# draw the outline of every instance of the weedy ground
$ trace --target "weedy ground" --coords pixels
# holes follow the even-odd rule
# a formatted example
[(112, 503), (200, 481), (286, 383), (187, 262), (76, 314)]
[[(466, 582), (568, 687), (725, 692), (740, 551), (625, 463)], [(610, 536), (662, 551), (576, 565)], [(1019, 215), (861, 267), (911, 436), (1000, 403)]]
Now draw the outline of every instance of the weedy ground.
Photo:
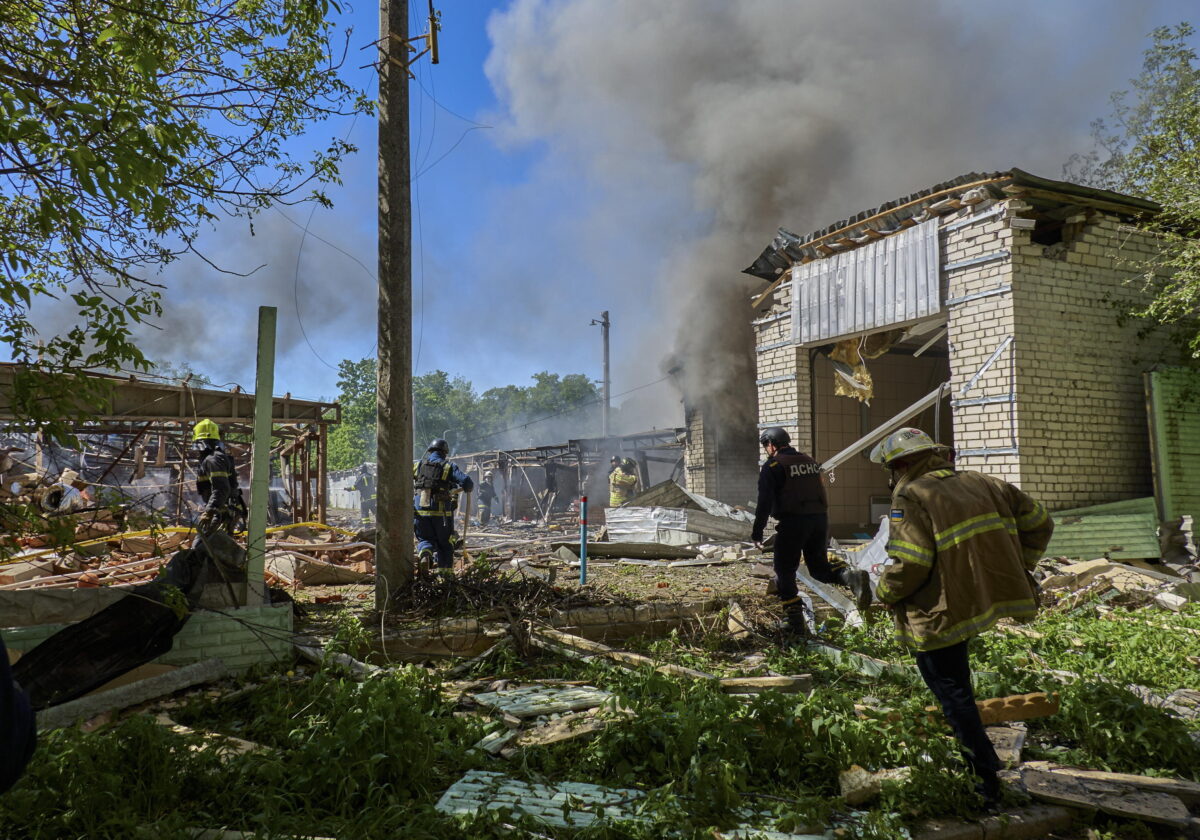
[[(444, 685), (444, 667), (397, 666), (362, 683), (343, 677), (334, 666), (252, 673), (241, 690), (197, 693), (172, 717), (194, 730), (225, 733), (260, 744), (265, 749), (231, 757), (201, 747), (203, 735), (178, 734), (140, 713), (97, 731), (64, 730), (45, 734), (27, 777), (0, 801), (0, 836), (8, 838), (184, 838), (192, 827), (256, 831), (260, 837), (317, 836), (343, 838), (700, 838), (737, 822), (734, 812), (747, 805), (770, 810), (780, 831), (839, 820), (846, 840), (891, 840), (924, 817), (974, 814), (977, 803), (948, 729), (928, 722), (922, 710), (933, 700), (916, 678), (869, 678), (827, 660), (801, 644), (766, 646), (758, 657), (717, 628), (693, 634), (629, 644), (658, 658), (720, 674), (765, 672), (813, 674), (815, 689), (810, 696), (770, 693), (744, 701), (701, 681), (509, 651), (484, 659), (469, 677), (587, 680), (614, 692), (635, 715), (592, 738), (525, 750), (509, 762), (471, 749), (496, 724), (483, 716), (463, 714)], [(1041, 637), (989, 633), (973, 648), (980, 697), (1049, 689), (1062, 692), (1062, 712), (1031, 724), (1026, 756), (1124, 772), (1171, 775), (1200, 780), (1200, 751), (1192, 737), (1197, 725), (1146, 705), (1125, 687), (1134, 683), (1165, 694), (1177, 688), (1199, 688), (1200, 608), (1191, 605), (1179, 614), (1150, 612), (1045, 616), (1031, 626)], [(494, 769), (536, 782), (581, 781), (648, 791), (634, 822), (571, 830), (525, 823), (502, 810), (466, 820), (440, 815), (433, 807), (442, 792), (467, 770)], [(854, 763), (872, 769), (910, 765), (913, 775), (851, 818), (838, 796), (837, 775)], [(881, 620), (854, 630), (831, 622), (821, 630), (824, 640), (897, 663), (912, 662)], [(371, 620), (335, 611), (330, 648), (362, 656), (371, 637)], [(1161, 837), (1145, 826), (1104, 823), (1091, 830), (1094, 837)], [(901, 721), (887, 722), (883, 709), (904, 711)]]

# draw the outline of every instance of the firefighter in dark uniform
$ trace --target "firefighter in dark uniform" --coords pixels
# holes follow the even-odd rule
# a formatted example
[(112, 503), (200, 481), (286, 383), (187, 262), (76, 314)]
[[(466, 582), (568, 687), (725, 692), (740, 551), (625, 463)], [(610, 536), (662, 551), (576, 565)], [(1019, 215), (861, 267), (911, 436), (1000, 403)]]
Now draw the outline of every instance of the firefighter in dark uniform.
[(421, 568), (430, 567), (435, 559), (439, 570), (452, 570), (456, 537), (453, 527), (453, 519), (458, 504), (456, 489), (469, 493), (474, 487), (473, 480), (448, 460), (448, 443), (442, 439), (434, 439), (423, 458), (414, 464), (414, 480), (415, 492), (414, 509), (415, 517), (414, 528), (418, 544), (418, 563)]
[(831, 564), (827, 555), (828, 533), (827, 500), (819, 463), (814, 458), (791, 447), (789, 434), (783, 428), (773, 427), (761, 432), (760, 441), (768, 456), (760, 471), (756, 514), (751, 539), (761, 548), (766, 522), (771, 515), (777, 519), (774, 554), (777, 594), (785, 604), (796, 604), (798, 593), (796, 574), (802, 554), (810, 576), (820, 582), (841, 585), (851, 589), (860, 610), (867, 609), (872, 599), (869, 577), (865, 571)]
[(198, 530), (202, 536), (223, 529), (231, 535), (237, 532), (239, 523), (245, 518), (246, 509), (238, 483), (234, 460), (223, 450), (218, 425), (210, 419), (203, 419), (196, 424), (193, 431), (193, 446), (200, 460), (196, 469), (196, 489), (206, 505), (199, 520)]
[(478, 489), (478, 515), (480, 527), (485, 527), (489, 524), (492, 511), (493, 502), (496, 496), (493, 481), (493, 472), (489, 470), (483, 476)]

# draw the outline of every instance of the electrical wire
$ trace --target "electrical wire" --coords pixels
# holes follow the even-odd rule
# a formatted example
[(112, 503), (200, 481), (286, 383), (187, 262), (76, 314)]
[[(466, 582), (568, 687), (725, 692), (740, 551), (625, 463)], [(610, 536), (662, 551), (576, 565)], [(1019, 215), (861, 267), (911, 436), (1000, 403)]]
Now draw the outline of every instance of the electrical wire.
[[(296, 317), (301, 334), (306, 344), (315, 357), (330, 370), (338, 371), (337, 367), (331, 364), (319, 354), (309, 338), (302, 319), (299, 291), (299, 280), (301, 260), (305, 242), (309, 234), (309, 228), (320, 204), (314, 203), (302, 231), (297, 250), (294, 274), (293, 293)], [(359, 115), (357, 111), (353, 116), (349, 126), (343, 138), (343, 143), (347, 143), (357, 123)]]

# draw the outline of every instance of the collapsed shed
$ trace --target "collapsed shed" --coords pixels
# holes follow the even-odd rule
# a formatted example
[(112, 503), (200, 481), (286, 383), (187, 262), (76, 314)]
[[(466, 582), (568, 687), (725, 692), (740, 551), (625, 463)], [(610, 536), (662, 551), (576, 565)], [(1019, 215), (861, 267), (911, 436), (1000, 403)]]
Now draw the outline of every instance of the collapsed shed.
[[(1149, 201), (1013, 170), (965, 175), (801, 237), (782, 228), (746, 272), (771, 282), (754, 300), (759, 427), (784, 426), (798, 446), (822, 460), (829, 475), (831, 529), (848, 537), (872, 529), (890, 500), (886, 476), (865, 454), (873, 443), (902, 425), (918, 425), (955, 450), (957, 463), (1015, 483), (1057, 510), (1149, 496), (1179, 450), (1160, 443), (1152, 454), (1147, 394), (1151, 410), (1150, 429), (1164, 424), (1170, 411), (1196, 414), (1174, 398), (1189, 372), (1164, 373), (1157, 366), (1177, 358), (1167, 336), (1121, 317), (1121, 309), (1141, 300), (1137, 266), (1156, 253), (1160, 243), (1132, 223), (1159, 210)], [(1159, 493), (1159, 516), (1165, 520), (1192, 511), (1178, 510)]]

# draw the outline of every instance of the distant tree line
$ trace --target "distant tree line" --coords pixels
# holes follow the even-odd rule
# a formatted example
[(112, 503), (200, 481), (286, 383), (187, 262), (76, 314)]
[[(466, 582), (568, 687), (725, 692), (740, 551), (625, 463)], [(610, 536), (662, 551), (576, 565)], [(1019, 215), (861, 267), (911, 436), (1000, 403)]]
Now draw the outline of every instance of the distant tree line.
[[(508, 385), (478, 392), (468, 379), (437, 370), (413, 378), (415, 424), (414, 456), (419, 456), (431, 440), (444, 436), (457, 453), (564, 441), (569, 437), (599, 436), (601, 393), (597, 383), (582, 374), (561, 375), (545, 371), (533, 374), (531, 386)], [(345, 360), (339, 364), (338, 399), (342, 407), (342, 422), (329, 433), (329, 469), (348, 469), (376, 459), (376, 359), (368, 358), (357, 361)]]

